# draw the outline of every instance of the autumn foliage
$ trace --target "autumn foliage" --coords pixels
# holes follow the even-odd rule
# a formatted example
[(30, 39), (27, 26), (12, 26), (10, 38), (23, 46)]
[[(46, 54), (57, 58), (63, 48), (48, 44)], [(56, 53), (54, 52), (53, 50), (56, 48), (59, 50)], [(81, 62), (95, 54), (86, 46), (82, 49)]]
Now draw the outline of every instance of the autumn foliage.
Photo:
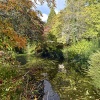
[(39, 39), (43, 33), (43, 24), (39, 17), (38, 17), (36, 12), (32, 9), (32, 5), (33, 5), (32, 1), (28, 0), (10, 0), (6, 1), (2, 1), (2, 3), (0, 0), (0, 39), (1, 37), (0, 43), (0, 47), (1, 49), (5, 47), (6, 50), (9, 47), (17, 47), (22, 48), (26, 46), (27, 40), (28, 39), (32, 41), (35, 40), (39, 40)]

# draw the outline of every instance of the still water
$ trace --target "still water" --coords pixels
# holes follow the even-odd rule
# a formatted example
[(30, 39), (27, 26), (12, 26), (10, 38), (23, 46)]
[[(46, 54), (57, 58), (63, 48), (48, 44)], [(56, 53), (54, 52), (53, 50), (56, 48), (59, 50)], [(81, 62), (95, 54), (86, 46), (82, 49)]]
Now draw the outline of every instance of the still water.
[(45, 80), (44, 81), (44, 90), (45, 96), (44, 94), (43, 100), (60, 100), (60, 98), (58, 94), (54, 91), (53, 90), (51, 85), (49, 81)]

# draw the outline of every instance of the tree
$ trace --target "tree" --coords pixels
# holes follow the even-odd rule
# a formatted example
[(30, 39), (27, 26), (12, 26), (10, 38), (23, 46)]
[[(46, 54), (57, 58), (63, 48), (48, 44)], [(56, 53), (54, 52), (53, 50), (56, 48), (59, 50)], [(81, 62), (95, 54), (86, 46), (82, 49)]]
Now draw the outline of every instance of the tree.
[[(99, 19), (100, 12), (99, 14), (100, 6), (99, 8), (100, 4), (98, 0), (93, 1), (95, 0), (87, 0), (89, 1), (83, 0), (84, 1), (78, 0), (67, 0), (67, 4), (65, 9), (63, 11), (62, 16), (63, 14), (62, 19), (63, 17), (62, 28), (60, 33), (63, 37), (67, 37), (65, 39), (68, 45), (69, 44), (75, 43), (77, 42), (84, 38), (88, 40), (96, 38), (98, 35), (99, 37), (99, 30), (100, 32), (99, 23), (98, 25), (100, 18)], [(61, 22), (60, 20), (59, 22)]]
[(98, 89), (100, 89), (100, 79), (99, 81), (100, 75), (100, 51), (99, 51), (95, 53), (90, 56), (90, 58), (89, 65), (90, 63), (89, 70), (88, 75), (89, 73), (89, 75), (92, 79), (93, 83), (92, 84)]
[[(38, 41), (43, 33), (43, 24), (39, 17), (38, 17), (36, 12), (33, 10), (31, 8), (33, 4), (31, 1), (22, 0), (24, 1), (16, 0), (18, 1), (14, 0), (10, 0), (5, 2), (0, 2), (0, 9), (1, 7), (0, 14), (0, 19), (1, 23), (0, 27), (1, 29), (1, 33), (0, 31), (1, 37), (4, 37), (3, 36), (5, 32), (5, 34), (6, 40), (5, 39), (1, 38), (3, 39), (1, 40), (2, 44), (1, 42), (2, 45), (4, 43), (2, 42), (6, 42), (7, 39), (7, 43), (12, 46), (12, 45), (16, 47), (16, 46), (20, 47), (24, 47), (26, 44), (26, 38), (27, 38), (32, 41), (34, 40)], [(10, 41), (14, 41), (15, 42), (10, 42)], [(23, 17), (22, 19), (20, 18)], [(21, 44), (20, 46), (18, 45)], [(8, 41), (9, 39), (9, 43)], [(15, 44), (12, 44), (13, 43)]]
[(63, 14), (63, 24), (64, 22), (62, 32), (64, 34), (66, 34), (66, 41), (68, 45), (71, 40), (74, 44), (75, 43), (79, 40), (81, 39), (82, 32), (83, 33), (84, 33), (86, 29), (85, 25), (86, 26), (84, 19), (85, 21), (85, 15), (84, 17), (82, 13), (85, 6), (85, 1), (83, 0), (84, 1), (78, 0), (68, 0), (67, 3), (67, 5)]
[(47, 24), (48, 26), (48, 24), (51, 25), (54, 17), (56, 16), (56, 12), (54, 11), (54, 7), (51, 7), (50, 13), (48, 17)]
[(3, 20), (2, 19), (0, 16), (0, 49), (9, 49), (7, 50), (11, 49), (11, 47), (19, 46), (18, 47), (20, 48), (25, 47), (26, 43), (26, 38), (23, 37), (18, 35), (16, 31), (13, 29), (12, 25), (7, 19)]
[(55, 0), (32, 0), (34, 4), (33, 4), (35, 8), (37, 6), (35, 6), (39, 1), (41, 5), (46, 2), (48, 3), (46, 4), (50, 7), (55, 6)]
[(59, 12), (53, 19), (52, 22), (53, 24), (51, 30), (50, 28), (50, 33), (56, 36), (58, 42), (60, 42), (64, 43), (64, 40), (61, 34), (62, 33), (62, 29), (63, 19), (63, 12), (65, 11), (63, 11)]
[(48, 35), (50, 31), (51, 30), (54, 23), (53, 24), (54, 17), (55, 19), (56, 14), (54, 10), (54, 7), (52, 6), (48, 17), (47, 22), (44, 26), (44, 37), (47, 37), (47, 33)]
[(88, 5), (90, 6), (85, 7), (84, 12), (85, 16), (86, 14), (87, 16), (85, 20), (87, 29), (85, 33), (81, 36), (83, 36), (83, 38), (89, 39), (87, 40), (99, 38), (100, 36), (100, 26), (99, 21), (100, 23), (100, 16), (99, 18), (100, 14), (100, 11), (99, 13), (100, 7), (100, 3), (98, 2), (99, 3), (95, 3)]
[[(6, 23), (6, 22), (10, 24), (10, 26), (14, 32), (10, 32), (12, 33), (16, 33), (16, 37), (18, 41), (19, 38), (20, 43), (22, 43), (24, 44), (19, 47), (27, 45), (23, 43), (26, 43), (26, 42), (25, 38), (29, 38), (28, 39), (28, 40), (33, 41), (33, 40), (38, 41), (40, 40), (41, 36), (43, 33), (43, 24), (39, 17), (38, 18), (38, 14), (37, 11), (32, 9), (32, 5), (35, 9), (35, 7), (37, 4), (37, 0), (33, 0), (33, 2), (29, 0), (1, 0), (0, 3), (0, 20), (3, 20), (1, 21)], [(42, 4), (45, 2), (49, 3), (48, 4), (48, 6), (55, 5), (55, 0), (50, 1), (48, 0), (44, 1), (46, 0), (40, 0), (42, 1), (38, 1)], [(12, 38), (14, 34), (7, 36), (9, 35), (5, 34), (5, 38), (6, 37), (6, 35), (8, 40), (13, 39), (12, 40), (14, 39)], [(5, 40), (6, 44), (7, 42), (11, 47), (13, 42), (8, 41), (6, 42)], [(1, 39), (0, 41), (1, 43), (0, 45), (3, 47), (2, 43), (5, 41), (3, 40), (5, 39)], [(0, 33), (2, 38), (3, 33), (1, 32)], [(22, 40), (21, 42), (21, 37), (24, 37), (24, 38), (22, 38), (23, 42)], [(14, 43), (16, 42), (17, 42), (15, 39)], [(7, 29), (9, 25), (8, 26), (6, 25)], [(13, 45), (14, 46), (16, 44), (13, 44)], [(3, 28), (2, 26), (1, 28)], [(25, 40), (25, 42), (23, 41)], [(17, 43), (19, 44), (19, 42)], [(24, 18), (21, 18), (22, 17)], [(9, 38), (10, 36), (10, 39)], [(16, 45), (17, 47), (17, 44)]]

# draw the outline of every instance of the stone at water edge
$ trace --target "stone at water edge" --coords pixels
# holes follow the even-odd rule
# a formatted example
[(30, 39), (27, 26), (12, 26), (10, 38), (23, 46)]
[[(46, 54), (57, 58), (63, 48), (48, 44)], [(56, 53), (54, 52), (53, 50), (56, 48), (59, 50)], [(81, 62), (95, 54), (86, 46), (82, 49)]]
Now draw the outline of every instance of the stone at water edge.
[(58, 72), (62, 72), (66, 73), (66, 70), (64, 65), (63, 64), (59, 64), (58, 67), (58, 69), (59, 67)]

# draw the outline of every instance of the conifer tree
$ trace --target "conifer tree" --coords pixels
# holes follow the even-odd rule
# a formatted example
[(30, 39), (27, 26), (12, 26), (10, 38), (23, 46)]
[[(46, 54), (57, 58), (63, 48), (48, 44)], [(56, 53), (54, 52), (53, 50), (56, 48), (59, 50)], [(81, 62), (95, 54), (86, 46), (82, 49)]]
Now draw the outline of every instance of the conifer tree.
[(51, 7), (50, 13), (48, 17), (47, 24), (50, 24), (48, 25), (52, 24), (52, 21), (55, 16), (56, 16), (56, 11), (55, 13), (54, 7)]

